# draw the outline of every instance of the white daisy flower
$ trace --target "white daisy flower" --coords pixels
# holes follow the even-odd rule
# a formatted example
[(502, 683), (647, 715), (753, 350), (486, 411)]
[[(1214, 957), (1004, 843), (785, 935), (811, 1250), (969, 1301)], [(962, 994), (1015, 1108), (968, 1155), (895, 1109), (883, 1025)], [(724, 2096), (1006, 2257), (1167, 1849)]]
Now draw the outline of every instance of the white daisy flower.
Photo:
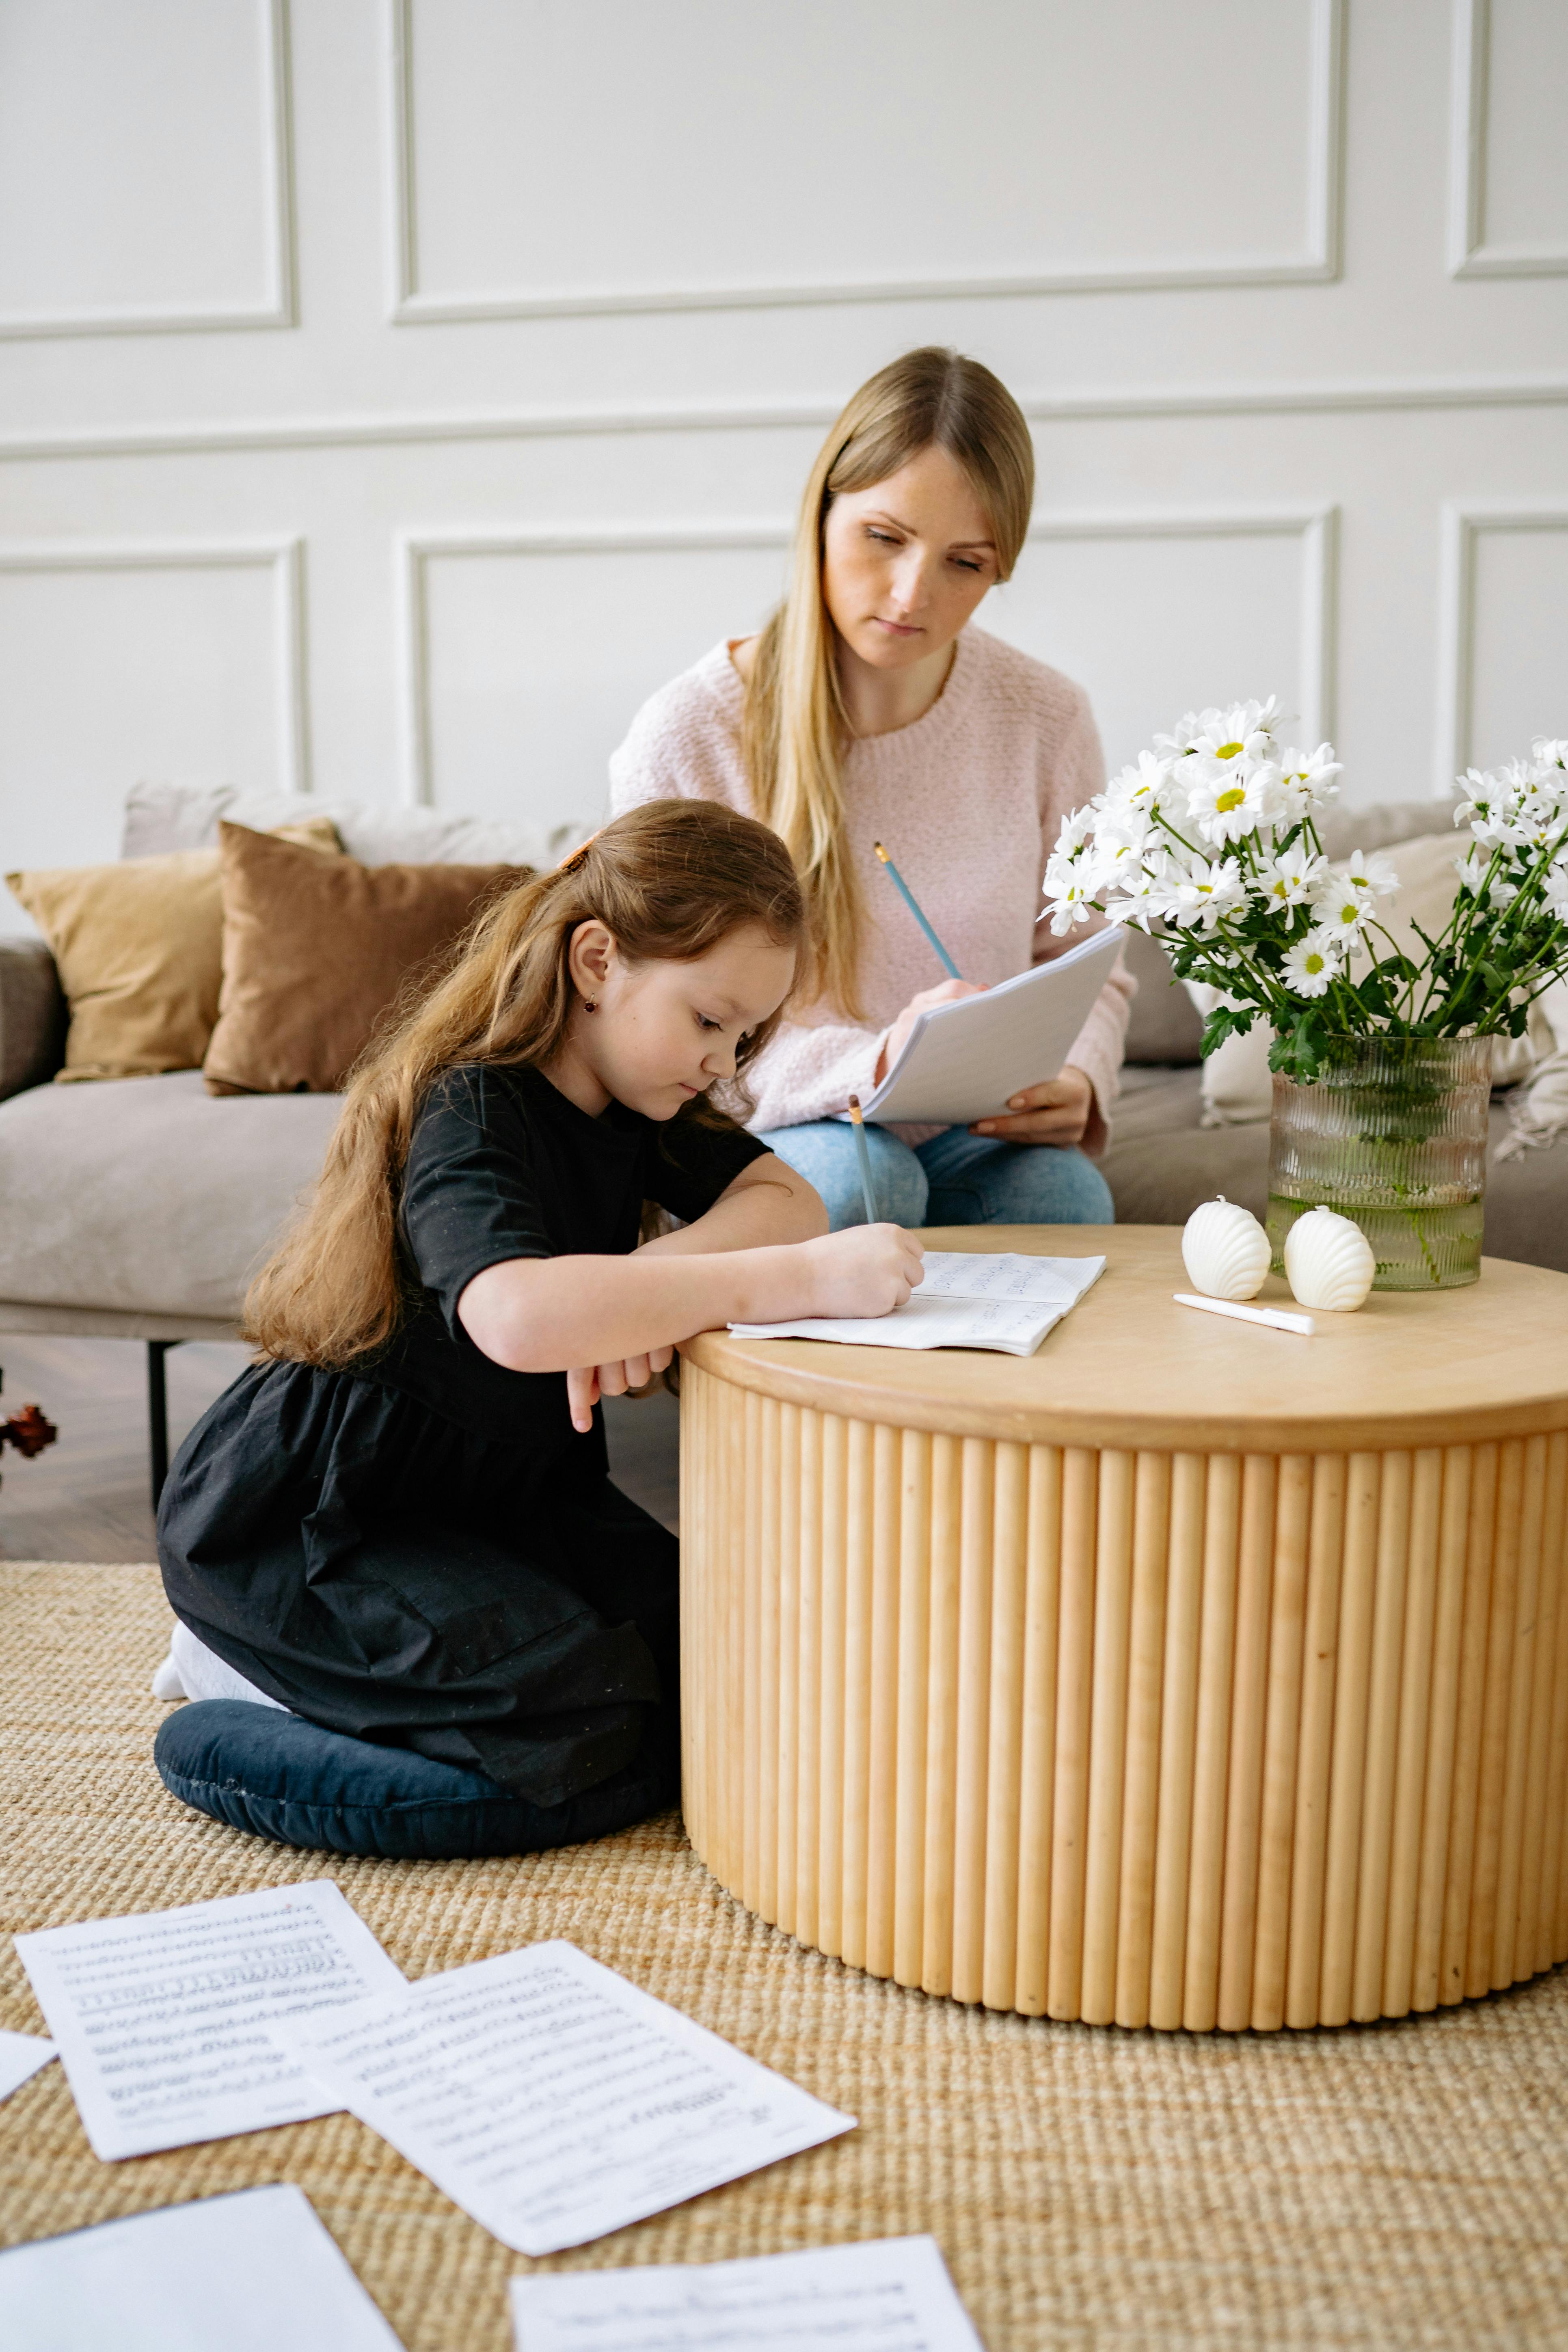
[(1310, 999), (1323, 996), (1341, 968), (1341, 960), (1335, 941), (1321, 929), (1315, 928), (1288, 951), (1283, 961), (1283, 977), (1294, 993)]
[(1558, 921), (1568, 921), (1568, 861), (1557, 860), (1549, 867), (1543, 880), (1543, 894), (1546, 906)]
[(1045, 898), (1052, 912), (1052, 932), (1059, 937), (1078, 923), (1087, 922), (1096, 910), (1093, 902), (1097, 894), (1093, 877), (1077, 858), (1057, 854), (1048, 861), (1045, 879)]
[(1095, 803), (1090, 803), (1062, 817), (1054, 856), (1060, 857), (1071, 856), (1094, 833), (1097, 819)]
[(1226, 845), (1247, 837), (1274, 821), (1279, 811), (1279, 772), (1271, 763), (1246, 764), (1239, 761), (1230, 764), (1201, 759), (1193, 764), (1198, 771), (1188, 783), (1187, 811), (1203, 837), (1215, 845)]
[(1333, 746), (1323, 741), (1310, 753), (1289, 748), (1279, 755), (1282, 803), (1292, 817), (1299, 817), (1316, 808), (1330, 805), (1337, 797), (1340, 786), (1331, 780), (1342, 772), (1342, 765), (1333, 758)]
[(1157, 759), (1147, 751), (1142, 752), (1135, 766), (1129, 766), (1111, 781), (1095, 804), (1120, 814), (1129, 809), (1141, 809), (1151, 814), (1159, 805), (1171, 774), (1172, 761)]
[(1338, 875), (1329, 877), (1317, 891), (1315, 903), (1319, 921), (1315, 928), (1345, 950), (1356, 941), (1373, 910), (1374, 902), (1372, 892)]
[(1396, 872), (1388, 859), (1379, 855), (1364, 856), (1356, 852), (1344, 866), (1345, 877), (1356, 889), (1368, 893), (1374, 898), (1391, 895), (1398, 890), (1399, 885)]
[(1168, 896), (1170, 919), (1177, 923), (1210, 930), (1226, 910), (1244, 902), (1246, 893), (1238, 863), (1234, 859), (1208, 861), (1199, 856), (1178, 868), (1173, 859), (1172, 869), (1164, 878)]
[(1260, 869), (1256, 881), (1272, 909), (1290, 908), (1310, 901), (1327, 873), (1327, 861), (1302, 839), (1268, 861)]

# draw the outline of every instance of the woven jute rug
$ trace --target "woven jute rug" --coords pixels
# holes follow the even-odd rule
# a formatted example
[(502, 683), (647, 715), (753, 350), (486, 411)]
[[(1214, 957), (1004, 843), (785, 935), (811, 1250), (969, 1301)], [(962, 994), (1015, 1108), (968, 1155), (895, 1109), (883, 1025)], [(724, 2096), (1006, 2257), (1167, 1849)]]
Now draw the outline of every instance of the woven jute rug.
[[(538, 1859), (447, 1864), (363, 1863), (277, 1850), (188, 1812), (161, 1789), (150, 1756), (161, 1708), (146, 1693), (169, 1623), (154, 1570), (48, 1565), (1, 1566), (0, 2024), (41, 2029), (9, 1933), (331, 1875), (410, 1977), (560, 1935), (860, 2121), (847, 2137), (544, 2265), (566, 2267), (706, 2260), (913, 2231), (933, 2232), (990, 2352), (1062, 2347), (1559, 2347), (1568, 2340), (1568, 1985), (1562, 1972), (1506, 1997), (1404, 2024), (1254, 2038), (1134, 2033), (987, 2014), (873, 1980), (809, 1951), (752, 1918), (705, 1874), (670, 1815), (626, 1836)], [(410, 2352), (500, 2352), (510, 2344), (504, 2284), (529, 2263), (499, 2244), (358, 2122), (341, 2116), (110, 2166), (93, 2158), (58, 2065), (0, 2105), (0, 2242), (10, 2243), (174, 2202), (279, 2179), (303, 2189)]]

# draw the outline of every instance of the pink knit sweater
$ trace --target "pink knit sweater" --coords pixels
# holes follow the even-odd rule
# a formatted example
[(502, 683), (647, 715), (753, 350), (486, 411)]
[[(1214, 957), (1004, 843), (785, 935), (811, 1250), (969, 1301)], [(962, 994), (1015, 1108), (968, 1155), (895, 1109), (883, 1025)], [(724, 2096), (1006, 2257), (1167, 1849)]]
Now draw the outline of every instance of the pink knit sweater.
[[(960, 635), (945, 689), (931, 709), (910, 727), (852, 743), (845, 766), (848, 828), (866, 916), (858, 970), (868, 1021), (857, 1025), (826, 1003), (798, 1009), (749, 1073), (758, 1130), (810, 1122), (843, 1111), (850, 1091), (868, 1097), (887, 1030), (911, 997), (946, 976), (871, 846), (881, 839), (966, 979), (993, 985), (1073, 943), (1054, 938), (1040, 914), (1043, 871), (1064, 815), (1100, 790), (1105, 778), (1099, 737), (1083, 690), (1055, 671), (973, 626)], [(746, 813), (752, 804), (741, 755), (743, 686), (722, 643), (646, 702), (609, 766), (614, 812), (658, 797), (709, 796)], [(1099, 1157), (1107, 1143), (1133, 982), (1119, 961), (1068, 1056), (1091, 1080), (1096, 1102), (1083, 1148)], [(902, 1126), (893, 1130), (912, 1143), (941, 1130)]]

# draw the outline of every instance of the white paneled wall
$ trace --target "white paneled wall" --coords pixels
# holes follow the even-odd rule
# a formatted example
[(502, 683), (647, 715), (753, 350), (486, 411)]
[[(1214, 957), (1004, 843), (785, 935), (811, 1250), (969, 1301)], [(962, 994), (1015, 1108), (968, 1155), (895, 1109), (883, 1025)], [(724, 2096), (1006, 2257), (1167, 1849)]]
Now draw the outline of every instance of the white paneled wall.
[(1553, 0), (0, 0), (0, 865), (112, 856), (122, 793), (141, 775), (405, 798), (550, 824), (601, 807), (605, 759), (646, 693), (722, 635), (753, 628), (776, 591), (797, 487), (833, 409), (872, 367), (919, 341), (952, 341), (998, 368), (1036, 425), (1041, 486), (1027, 553), (981, 622), (1085, 681), (1116, 761), (1191, 702), (1273, 690), (1342, 747), (1353, 795), (1404, 795), (1568, 726), (1568, 14)]

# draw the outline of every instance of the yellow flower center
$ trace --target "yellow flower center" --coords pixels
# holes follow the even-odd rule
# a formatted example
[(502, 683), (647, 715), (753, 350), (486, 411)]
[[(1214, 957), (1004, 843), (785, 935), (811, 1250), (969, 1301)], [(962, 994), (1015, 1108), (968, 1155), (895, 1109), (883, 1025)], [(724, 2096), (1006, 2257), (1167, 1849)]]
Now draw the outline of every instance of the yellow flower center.
[(1240, 754), (1245, 747), (1240, 741), (1233, 741), (1218, 747), (1215, 756), (1223, 760), (1228, 760)]
[(1315, 976), (1324, 970), (1326, 961), (1321, 951), (1311, 951), (1304, 958), (1305, 969), (1309, 974)]
[(1215, 805), (1217, 813), (1227, 813), (1243, 804), (1246, 795), (1244, 786), (1230, 787), (1217, 798)]
[(1346, 903), (1342, 908), (1341, 921), (1347, 924), (1355, 922), (1361, 910), (1354, 901)]

